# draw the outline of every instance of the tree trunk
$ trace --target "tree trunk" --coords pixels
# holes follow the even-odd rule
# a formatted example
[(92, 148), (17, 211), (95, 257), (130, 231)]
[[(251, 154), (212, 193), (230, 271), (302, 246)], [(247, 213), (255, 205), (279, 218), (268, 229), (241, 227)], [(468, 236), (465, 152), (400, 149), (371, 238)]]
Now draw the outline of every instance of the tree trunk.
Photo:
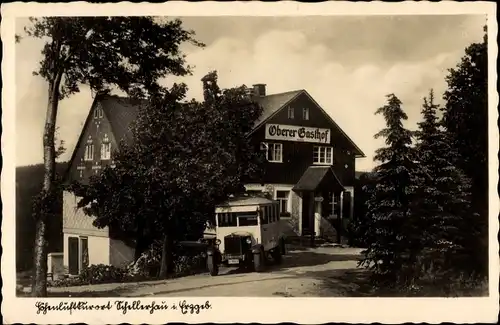
[(149, 248), (152, 243), (151, 240), (144, 235), (137, 237), (136, 242), (134, 254), (134, 260), (136, 260)]
[(160, 271), (158, 276), (162, 279), (166, 278), (168, 274), (172, 272), (173, 268), (173, 249), (172, 251), (173, 242), (171, 236), (167, 234), (167, 235), (164, 236), (162, 253)]
[(55, 156), (56, 156), (54, 139), (55, 137), (55, 127), (56, 123), (61, 75), (58, 75), (53, 83), (49, 84), (49, 96), (44, 129), (43, 142), (44, 170), (44, 176), (41, 200), (42, 207), (50, 207), (41, 209), (36, 222), (36, 228), (34, 254), (34, 277), (32, 283), (32, 297), (47, 297), (47, 256), (48, 244), (47, 233), (50, 221), (49, 215), (53, 213), (53, 206), (52, 201), (55, 188), (54, 184), (55, 178)]

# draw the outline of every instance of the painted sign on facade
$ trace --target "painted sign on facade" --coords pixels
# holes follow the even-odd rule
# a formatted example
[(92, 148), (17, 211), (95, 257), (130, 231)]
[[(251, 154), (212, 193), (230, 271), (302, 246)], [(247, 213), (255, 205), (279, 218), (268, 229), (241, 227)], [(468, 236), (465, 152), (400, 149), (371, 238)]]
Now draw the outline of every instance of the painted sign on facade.
[(270, 140), (276, 140), (291, 141), (302, 142), (319, 143), (330, 144), (330, 129), (315, 128), (309, 127), (296, 126), (288, 125), (270, 124), (266, 124), (265, 139)]

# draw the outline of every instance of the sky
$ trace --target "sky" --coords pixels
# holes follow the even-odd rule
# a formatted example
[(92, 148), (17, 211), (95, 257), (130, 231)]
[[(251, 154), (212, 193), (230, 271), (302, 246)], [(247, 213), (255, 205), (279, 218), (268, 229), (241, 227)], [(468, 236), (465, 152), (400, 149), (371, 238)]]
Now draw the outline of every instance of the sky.
[[(369, 171), (377, 164), (373, 161), (374, 151), (383, 145), (383, 139), (374, 140), (374, 134), (384, 127), (384, 120), (373, 112), (385, 103), (387, 94), (392, 93), (399, 97), (408, 116), (406, 127), (414, 130), (419, 119), (422, 101), (432, 87), (439, 102), (447, 86), (445, 80), (448, 70), (458, 65), (467, 45), (482, 40), (486, 17), (479, 15), (436, 15), (430, 16), (401, 15), (397, 16), (316, 16), (294, 17), (180, 17), (186, 29), (194, 30), (196, 39), (206, 44), (204, 49), (187, 46), (183, 47), (187, 63), (194, 67), (193, 75), (181, 78), (167, 77), (166, 84), (182, 81), (189, 86), (188, 97), (202, 99), (201, 78), (210, 71), (217, 69), (220, 87), (224, 88), (259, 83), (265, 83), (269, 94), (304, 88), (330, 115), (367, 156), (356, 161), (356, 170)], [(47, 100), (47, 82), (31, 73), (38, 67), (44, 40), (24, 38), (16, 47), (16, 166), (41, 163), (43, 159), (42, 138)], [(69, 160), (93, 100), (90, 89), (82, 86), (80, 92), (61, 102), (57, 119), (58, 139), (64, 140), (67, 149), (60, 161)], [(26, 18), (17, 18), (16, 33), (23, 35), (23, 29), (30, 21)]]

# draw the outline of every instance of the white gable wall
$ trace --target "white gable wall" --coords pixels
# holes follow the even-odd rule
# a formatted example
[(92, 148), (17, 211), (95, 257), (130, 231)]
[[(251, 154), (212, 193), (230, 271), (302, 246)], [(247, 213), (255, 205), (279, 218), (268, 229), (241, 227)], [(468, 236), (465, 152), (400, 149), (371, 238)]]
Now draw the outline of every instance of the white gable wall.
[(125, 266), (134, 260), (134, 249), (128, 246), (123, 242), (109, 237), (109, 231), (108, 227), (101, 229), (96, 228), (92, 223), (94, 219), (86, 215), (82, 209), (77, 209), (78, 198), (71, 192), (65, 191), (63, 194), (63, 228), (64, 238), (63, 251), (64, 255), (63, 260), (64, 268), (68, 271), (69, 263), (68, 239), (71, 237), (84, 238), (88, 238), (88, 251), (89, 265), (103, 264), (120, 267)]

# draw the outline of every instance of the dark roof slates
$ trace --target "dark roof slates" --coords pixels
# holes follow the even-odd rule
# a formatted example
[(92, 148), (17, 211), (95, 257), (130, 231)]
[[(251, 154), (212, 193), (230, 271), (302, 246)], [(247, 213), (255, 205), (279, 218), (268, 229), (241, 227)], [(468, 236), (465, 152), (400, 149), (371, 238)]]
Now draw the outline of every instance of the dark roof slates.
[(146, 100), (139, 101), (124, 97), (112, 96), (108, 96), (103, 98), (99, 101), (101, 104), (104, 112), (110, 124), (116, 140), (121, 141), (122, 139), (131, 140), (131, 133), (129, 128), (138, 115), (140, 105), (148, 105)]
[(260, 118), (255, 122), (255, 127), (257, 127), (265, 121), (275, 113), (299, 94), (304, 90), (294, 90), (296, 91), (291, 91), (275, 94), (268, 95), (263, 97), (256, 97), (255, 101), (261, 105), (263, 109), (263, 112)]
[[(96, 100), (101, 104), (105, 114), (110, 124), (116, 140), (120, 141), (123, 139), (129, 141), (131, 137), (130, 127), (133, 121), (137, 118), (139, 110), (138, 106), (147, 104), (147, 100), (137, 100), (125, 97), (121, 97), (113, 95), (106, 95)], [(302, 93), (306, 94), (310, 97), (304, 89), (274, 94), (261, 97), (255, 97), (254, 99), (263, 109), (263, 113), (255, 123), (253, 130), (257, 130), (262, 124), (276, 113), (288, 103)], [(364, 156), (351, 139), (344, 133), (350, 143)], [(325, 112), (335, 126), (343, 133), (330, 116)]]

